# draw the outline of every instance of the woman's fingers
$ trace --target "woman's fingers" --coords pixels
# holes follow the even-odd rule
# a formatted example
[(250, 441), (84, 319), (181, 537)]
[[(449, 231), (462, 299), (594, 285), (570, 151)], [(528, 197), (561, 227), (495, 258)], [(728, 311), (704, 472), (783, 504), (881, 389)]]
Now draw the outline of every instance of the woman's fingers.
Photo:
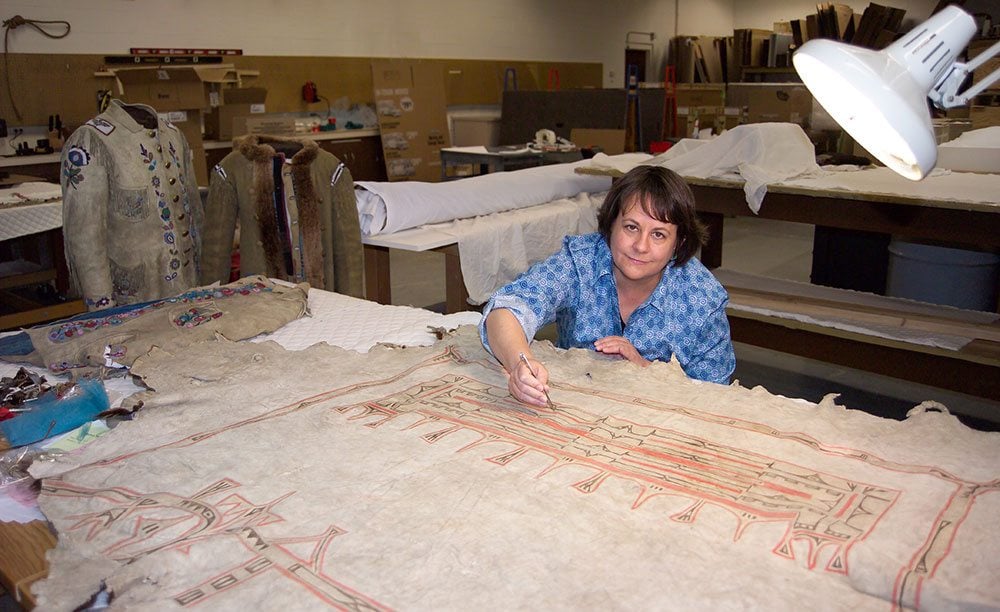
[(544, 392), (540, 391), (536, 388), (532, 386), (524, 384), (515, 377), (511, 377), (509, 386), (509, 390), (514, 397), (520, 401), (528, 404), (540, 406), (545, 406), (546, 402)]
[(621, 354), (627, 347), (631, 348), (632, 346), (628, 340), (619, 336), (611, 336), (598, 339), (595, 343), (595, 349), (602, 353)]
[(633, 363), (644, 366), (651, 363), (643, 357), (629, 340), (623, 337), (617, 336), (610, 336), (596, 340), (594, 346), (597, 351), (606, 354), (616, 354)]

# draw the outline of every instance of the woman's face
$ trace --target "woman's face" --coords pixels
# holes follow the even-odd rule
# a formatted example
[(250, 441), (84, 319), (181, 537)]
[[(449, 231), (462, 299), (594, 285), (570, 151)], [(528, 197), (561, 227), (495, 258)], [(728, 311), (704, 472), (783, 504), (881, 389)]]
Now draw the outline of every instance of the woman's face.
[(643, 208), (638, 197), (623, 203), (622, 211), (612, 226), (610, 237), (610, 245), (617, 281), (622, 282), (642, 283), (650, 282), (655, 285), (674, 253), (678, 239), (676, 224), (660, 221), (648, 215)]

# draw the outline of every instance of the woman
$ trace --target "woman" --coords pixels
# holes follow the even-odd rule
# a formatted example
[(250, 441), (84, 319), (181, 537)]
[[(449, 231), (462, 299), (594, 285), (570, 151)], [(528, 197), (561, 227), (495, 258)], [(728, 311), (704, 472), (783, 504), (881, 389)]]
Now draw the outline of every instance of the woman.
[(693, 193), (675, 172), (659, 166), (638, 166), (614, 183), (598, 213), (599, 233), (565, 237), (561, 251), (533, 266), (513, 282), (495, 292), (486, 305), (480, 331), (485, 348), (499, 360), (509, 375), (509, 390), (519, 401), (540, 406), (547, 405), (548, 371), (531, 354), (528, 341), (541, 326), (556, 320), (560, 348), (583, 347), (622, 357), (642, 366), (675, 356), (689, 377), (727, 385), (736, 365), (725, 309), (729, 296), (711, 273), (693, 256), (706, 241), (707, 231), (696, 217)]

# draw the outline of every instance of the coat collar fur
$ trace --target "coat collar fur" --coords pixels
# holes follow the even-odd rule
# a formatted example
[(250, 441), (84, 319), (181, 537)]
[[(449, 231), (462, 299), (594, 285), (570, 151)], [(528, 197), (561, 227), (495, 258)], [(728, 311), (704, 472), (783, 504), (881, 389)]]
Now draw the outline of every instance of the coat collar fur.
[[(310, 139), (298, 139), (259, 135), (250, 135), (234, 140), (235, 147), (253, 166), (253, 177), (251, 193), (264, 252), (268, 276), (292, 281), (284, 263), (284, 252), (275, 212), (274, 195), (275, 191), (273, 161), (283, 151), (298, 149), (290, 159), (293, 191), (295, 196), (294, 205), (297, 209), (302, 249), (302, 258), (305, 280), (313, 287), (325, 287), (320, 207), (322, 199), (312, 180), (311, 166), (319, 154), (320, 149), (317, 143)], [(289, 206), (288, 194), (285, 194), (285, 207)]]

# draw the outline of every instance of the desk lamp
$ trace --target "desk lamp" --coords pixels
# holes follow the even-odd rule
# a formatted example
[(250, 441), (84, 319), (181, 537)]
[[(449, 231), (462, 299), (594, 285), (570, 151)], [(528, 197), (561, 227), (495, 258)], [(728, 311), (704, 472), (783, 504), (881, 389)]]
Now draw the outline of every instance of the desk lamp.
[(793, 64), (805, 85), (824, 109), (861, 145), (889, 168), (910, 180), (919, 180), (925, 177), (936, 164), (937, 147), (926, 98), (940, 108), (951, 108), (963, 105), (1000, 78), (1000, 68), (959, 95), (958, 88), (972, 71), (1000, 52), (1000, 41), (966, 64), (956, 61), (957, 56), (967, 45), (975, 33), (975, 21), (969, 14), (951, 4), (881, 51), (875, 51), (831, 40), (815, 39), (807, 42), (793, 55)]

